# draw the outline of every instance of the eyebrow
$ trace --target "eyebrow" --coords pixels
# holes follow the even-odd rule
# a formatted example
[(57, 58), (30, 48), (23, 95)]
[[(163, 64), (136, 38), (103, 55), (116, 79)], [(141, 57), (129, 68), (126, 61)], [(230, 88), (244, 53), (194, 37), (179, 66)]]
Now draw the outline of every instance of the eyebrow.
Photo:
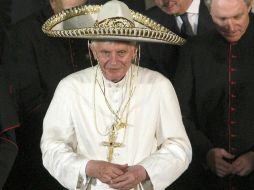
[(239, 17), (245, 14), (243, 13), (245, 12), (240, 12), (242, 13), (239, 13), (235, 15), (227, 17), (225, 16), (214, 16), (217, 18), (223, 19), (234, 18)]

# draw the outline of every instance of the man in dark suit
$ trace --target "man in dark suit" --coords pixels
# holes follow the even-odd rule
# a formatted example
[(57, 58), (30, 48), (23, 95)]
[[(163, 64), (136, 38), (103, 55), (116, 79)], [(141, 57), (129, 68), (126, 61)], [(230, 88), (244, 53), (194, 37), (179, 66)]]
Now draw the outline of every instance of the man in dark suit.
[(8, 179), (5, 184), (4, 190), (18, 190), (22, 189), (27, 190), (60, 190), (65, 189), (52, 178), (48, 172), (44, 169), (41, 158), (40, 143), (42, 132), (42, 122), (56, 87), (60, 80), (66, 76), (74, 72), (90, 66), (88, 52), (87, 41), (78, 39), (65, 39), (51, 38), (44, 34), (41, 28), (43, 23), (53, 14), (65, 9), (85, 3), (85, 0), (50, 0), (50, 6), (47, 6), (15, 24), (10, 28), (9, 35), (9, 42), (6, 42), (4, 47), (3, 62), (5, 68), (9, 75), (13, 98), (16, 100), (21, 124), (21, 127), (16, 130), (16, 139), (19, 146), (19, 152)]
[[(203, 0), (174, 0), (176, 1), (168, 0), (155, 0), (156, 6), (151, 8), (145, 12), (146, 15), (159, 23), (164, 26), (168, 28), (173, 32), (181, 36), (186, 38), (187, 34), (186, 35), (183, 29), (181, 34), (181, 29), (184, 25), (182, 19), (180, 15), (185, 15), (186, 12), (187, 17), (191, 26), (192, 34), (188, 35), (199, 35), (204, 33), (208, 31), (213, 28), (213, 24), (209, 13), (207, 9), (204, 4)], [(170, 79), (172, 79), (175, 73), (179, 55), (180, 46), (175, 46), (163, 44), (144, 43), (141, 47), (141, 59), (140, 63), (141, 65), (160, 72)]]
[(204, 170), (203, 179), (208, 186), (203, 189), (220, 190), (247, 190), (254, 189), (254, 120), (253, 116), (254, 112), (254, 79), (253, 75), (254, 65), (254, 14), (250, 13), (252, 0), (206, 0), (216, 28), (213, 30), (201, 36), (195, 37), (188, 41), (182, 50), (178, 67), (174, 80), (174, 84), (179, 100), (186, 130), (192, 143), (193, 153), (193, 158), (199, 159), (199, 165), (206, 166), (207, 170)]

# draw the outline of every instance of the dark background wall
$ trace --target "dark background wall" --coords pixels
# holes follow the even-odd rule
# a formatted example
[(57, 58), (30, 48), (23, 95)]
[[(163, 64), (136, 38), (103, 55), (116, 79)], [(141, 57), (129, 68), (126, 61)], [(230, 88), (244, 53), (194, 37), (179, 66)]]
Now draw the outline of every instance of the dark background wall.
[[(11, 12), (12, 23), (14, 23), (29, 15), (33, 12), (39, 9), (49, 2), (49, 0), (12, 0), (12, 14)], [(153, 0), (145, 0), (146, 8), (146, 9), (154, 5)], [(105, 0), (88, 0), (88, 2), (105, 2)], [(126, 0), (129, 1), (133, 1), (135, 4), (135, 1), (141, 1), (139, 0)]]
[(23, 18), (27, 16), (33, 12), (41, 8), (44, 4), (48, 2), (48, 0), (12, 0), (12, 14), (11, 12), (12, 23), (14, 23)]

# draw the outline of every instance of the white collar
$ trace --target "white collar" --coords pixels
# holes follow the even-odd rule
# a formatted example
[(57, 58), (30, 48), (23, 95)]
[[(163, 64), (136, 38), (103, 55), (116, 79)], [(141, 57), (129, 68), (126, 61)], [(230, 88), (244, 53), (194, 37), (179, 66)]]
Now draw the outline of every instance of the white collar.
[(108, 87), (113, 88), (111, 87), (118, 88), (122, 88), (126, 83), (129, 80), (130, 76), (128, 75), (131, 75), (131, 71), (130, 73), (131, 67), (134, 65), (131, 65), (126, 74), (120, 81), (115, 83), (116, 82), (109, 81), (111, 80), (106, 79), (101, 70), (99, 65), (95, 66), (100, 68), (98, 68), (97, 79), (100, 83), (101, 84), (103, 84), (103, 80), (106, 87)]
[(198, 14), (199, 12), (200, 0), (193, 0), (191, 4), (187, 10), (186, 12), (189, 13)]

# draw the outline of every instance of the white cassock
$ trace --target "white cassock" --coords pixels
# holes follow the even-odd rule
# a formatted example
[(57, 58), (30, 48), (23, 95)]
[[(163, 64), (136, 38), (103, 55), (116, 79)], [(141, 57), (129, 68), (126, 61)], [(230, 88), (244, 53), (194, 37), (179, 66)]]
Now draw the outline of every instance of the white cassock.
[[(116, 121), (116, 116), (110, 111), (109, 106), (117, 113), (122, 120), (127, 122), (129, 126), (118, 131), (116, 142), (123, 143), (125, 146), (114, 148), (112, 163), (134, 165), (138, 164), (143, 166), (149, 175), (150, 179), (138, 185), (136, 189), (155, 190), (160, 190), (164, 189), (178, 178), (188, 166), (191, 160), (192, 152), (190, 143), (184, 128), (177, 98), (174, 90), (169, 80), (160, 74), (150, 70), (132, 65), (126, 75), (120, 82), (116, 83), (111, 82), (105, 79), (97, 66), (86, 69), (70, 75), (61, 81), (56, 89), (55, 94), (44, 119), (43, 129), (43, 133), (41, 141), (41, 148), (43, 156), (43, 163), (47, 170), (65, 187), (72, 190), (77, 189), (96, 189), (103, 190), (110, 189), (108, 185), (101, 182), (95, 178), (86, 177), (85, 172), (86, 163), (90, 160), (102, 160), (107, 161), (108, 147), (102, 145), (102, 142), (108, 142), (108, 132), (112, 125)], [(110, 104), (106, 104), (105, 95)], [(95, 83), (96, 72), (98, 82)], [(134, 92), (132, 98), (129, 91)], [(104, 96), (102, 91), (106, 91)], [(129, 104), (127, 103), (130, 98)]]

